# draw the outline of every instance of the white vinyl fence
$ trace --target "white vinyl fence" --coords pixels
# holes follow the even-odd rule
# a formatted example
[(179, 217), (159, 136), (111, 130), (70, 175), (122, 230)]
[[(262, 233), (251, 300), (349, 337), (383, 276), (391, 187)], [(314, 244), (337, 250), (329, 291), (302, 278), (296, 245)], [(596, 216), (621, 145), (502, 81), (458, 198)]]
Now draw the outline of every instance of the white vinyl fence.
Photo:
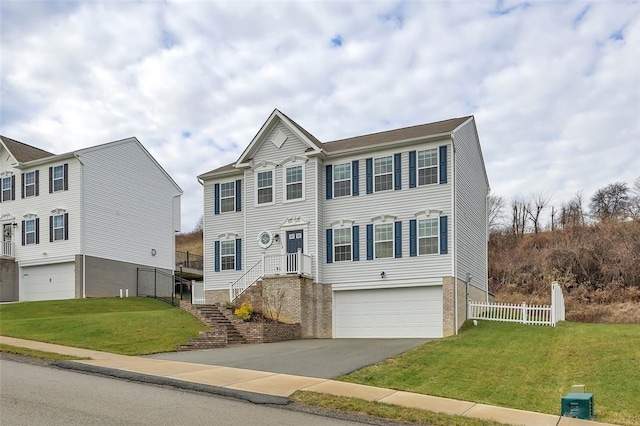
[(476, 302), (469, 301), (468, 306), (468, 318), (504, 322), (514, 322), (526, 324), (555, 326), (560, 321), (565, 321), (565, 310), (563, 294), (560, 286), (555, 281), (552, 285), (551, 305), (528, 305), (525, 303), (519, 304)]
[(200, 281), (201, 282), (192, 281), (191, 290), (191, 304), (205, 304), (204, 282)]

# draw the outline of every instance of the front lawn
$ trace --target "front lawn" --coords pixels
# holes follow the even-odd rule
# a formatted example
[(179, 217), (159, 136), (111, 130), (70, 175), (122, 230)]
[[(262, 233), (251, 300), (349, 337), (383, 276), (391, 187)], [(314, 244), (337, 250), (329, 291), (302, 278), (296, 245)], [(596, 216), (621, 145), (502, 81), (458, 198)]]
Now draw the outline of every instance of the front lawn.
[(206, 331), (206, 326), (189, 314), (155, 299), (133, 298), (113, 298), (79, 299), (56, 301), (28, 302), (0, 305), (0, 334), (7, 336), (128, 355), (142, 355), (175, 350), (177, 344), (185, 343), (190, 337), (197, 337), (199, 331)]
[(594, 394), (596, 420), (627, 425), (640, 425), (640, 325), (615, 325), (572, 323), (565, 322), (554, 328), (550, 327), (480, 321), (477, 327), (469, 326), (459, 335), (430, 342), (404, 354), (345, 376), (341, 380), (370, 385), (552, 414), (559, 414), (562, 396), (569, 392), (571, 385), (584, 384), (589, 392)]

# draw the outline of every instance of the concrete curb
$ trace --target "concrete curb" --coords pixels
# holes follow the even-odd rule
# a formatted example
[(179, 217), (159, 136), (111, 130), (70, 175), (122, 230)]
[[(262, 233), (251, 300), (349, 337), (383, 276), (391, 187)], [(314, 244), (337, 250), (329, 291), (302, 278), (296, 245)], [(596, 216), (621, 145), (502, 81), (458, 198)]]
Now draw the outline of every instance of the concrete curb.
[(289, 398), (258, 393), (247, 391), (242, 391), (221, 387), (201, 384), (162, 377), (131, 372), (109, 368), (90, 365), (72, 361), (58, 361), (50, 364), (62, 369), (101, 375), (116, 378), (139, 382), (165, 386), (169, 386), (185, 390), (201, 392), (243, 400), (256, 404), (275, 405), (287, 405), (293, 403)]

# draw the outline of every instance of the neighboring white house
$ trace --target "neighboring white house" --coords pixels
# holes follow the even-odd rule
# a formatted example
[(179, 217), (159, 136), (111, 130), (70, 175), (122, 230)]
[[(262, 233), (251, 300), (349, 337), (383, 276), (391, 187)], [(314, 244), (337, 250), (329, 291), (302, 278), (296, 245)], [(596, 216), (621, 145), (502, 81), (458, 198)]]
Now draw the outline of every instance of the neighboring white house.
[(487, 300), (487, 198), (489, 187), (474, 118), (469, 116), (323, 143), (276, 108), (236, 162), (200, 175), (204, 188), (204, 279), (207, 302), (221, 302), (232, 299), (252, 285), (272, 286), (269, 294), (263, 293), (262, 298), (273, 302), (281, 292), (289, 292), (279, 308), (289, 312), (290, 321), (303, 323), (303, 337), (439, 337), (456, 334), (466, 317), (466, 299)]
[(135, 137), (56, 155), (0, 135), (0, 227), (2, 234), (0, 257), (0, 300), (5, 301), (26, 301), (108, 296), (118, 296), (120, 288), (136, 295), (137, 267), (153, 268), (172, 273), (175, 255), (175, 232), (180, 227), (180, 203), (182, 191)]

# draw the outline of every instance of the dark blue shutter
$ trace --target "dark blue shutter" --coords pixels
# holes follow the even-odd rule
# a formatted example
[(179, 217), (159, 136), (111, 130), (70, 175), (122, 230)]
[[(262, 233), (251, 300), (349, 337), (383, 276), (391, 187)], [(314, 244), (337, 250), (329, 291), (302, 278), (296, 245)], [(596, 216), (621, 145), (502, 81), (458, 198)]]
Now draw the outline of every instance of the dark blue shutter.
[(327, 165), (326, 168), (326, 199), (332, 199), (333, 182), (332, 181), (332, 165)]
[(35, 243), (38, 244), (39, 244), (40, 227), (39, 222), (40, 222), (40, 218), (36, 218), (35, 221), (35, 229), (36, 233), (35, 238)]
[(50, 242), (53, 242), (53, 216), (49, 216), (49, 230)]
[(242, 180), (236, 180), (235, 187), (235, 197), (236, 211), (240, 212), (242, 209)]
[(220, 242), (215, 240), (214, 245), (214, 268), (215, 272), (219, 272), (220, 270)]
[(440, 254), (447, 254), (448, 252), (448, 243), (447, 239), (448, 237), (447, 232), (448, 234), (447, 225), (447, 216), (441, 216), (440, 219)]
[(22, 224), (22, 246), (26, 245), (25, 244), (25, 222), (23, 219)]
[(369, 194), (373, 193), (373, 162), (372, 158), (367, 158), (366, 161), (366, 193)]
[(14, 175), (12, 176), (11, 177), (11, 200), (15, 200), (15, 175)]
[(416, 166), (417, 161), (416, 158), (416, 151), (410, 151), (409, 154), (409, 187), (412, 188), (416, 187), (417, 183)]
[(359, 195), (359, 162), (358, 160), (354, 160), (353, 162), (352, 160), (352, 196), (356, 196)]
[(64, 216), (64, 239), (67, 240), (69, 239), (69, 228), (68, 213), (65, 213)]
[[(23, 172), (21, 175), (21, 198), (25, 198), (25, 175)], [(50, 191), (51, 193), (51, 190)]]
[(395, 258), (401, 258), (402, 256), (402, 223), (401, 221), (397, 221), (394, 225), (395, 225), (394, 239), (395, 245)]
[(65, 192), (67, 189), (68, 191), (68, 164), (65, 163), (63, 166), (63, 182)]
[(215, 183), (214, 188), (214, 214), (220, 214), (220, 184)]
[(359, 226), (352, 226), (352, 260), (355, 261), (359, 261)]
[(35, 196), (38, 196), (39, 194), (39, 170), (36, 170), (35, 173)]
[(396, 190), (400, 190), (402, 182), (401, 181), (401, 153), (396, 153), (398, 154), (394, 154), (394, 188)]
[(373, 258), (373, 225), (371, 224), (367, 224), (366, 227), (366, 237), (367, 249), (366, 247), (367, 253), (367, 260), (372, 260)]
[(418, 220), (414, 219), (409, 221), (410, 229), (410, 256), (417, 256), (417, 221)]
[(331, 229), (327, 229), (326, 232), (326, 262), (329, 263), (333, 263), (333, 230)]
[(242, 268), (242, 259), (241, 261), (242, 255), (242, 242), (239, 238), (235, 240), (235, 264), (236, 270), (241, 270)]
[(440, 178), (440, 184), (447, 183), (447, 146), (440, 146), (439, 149), (439, 163), (440, 172), (439, 170)]
[[(53, 191), (53, 167), (49, 167), (49, 193), (52, 193)], [(24, 186), (23, 188), (23, 193), (24, 191)]]

